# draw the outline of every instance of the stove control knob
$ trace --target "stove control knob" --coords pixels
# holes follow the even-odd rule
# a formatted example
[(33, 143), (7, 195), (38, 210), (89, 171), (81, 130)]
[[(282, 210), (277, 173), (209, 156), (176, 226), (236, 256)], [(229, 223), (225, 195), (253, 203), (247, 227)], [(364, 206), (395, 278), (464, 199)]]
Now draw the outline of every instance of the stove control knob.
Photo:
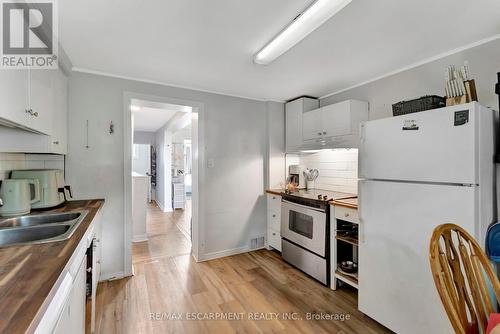
[(325, 202), (328, 198), (328, 196), (326, 195), (325, 196), (324, 194), (323, 199)]
[(323, 196), (320, 194), (318, 196), (319, 201), (320, 200), (321, 200)]

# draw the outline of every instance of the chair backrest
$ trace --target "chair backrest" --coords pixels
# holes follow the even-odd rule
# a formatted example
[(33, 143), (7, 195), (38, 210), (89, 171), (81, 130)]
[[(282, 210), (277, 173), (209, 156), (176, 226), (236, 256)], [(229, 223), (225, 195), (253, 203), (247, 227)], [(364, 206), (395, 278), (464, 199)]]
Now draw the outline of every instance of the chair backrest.
[[(456, 333), (467, 334), (475, 334), (484, 333), (488, 323), (489, 314), (494, 313), (497, 303), (500, 299), (500, 284), (487, 257), (475, 239), (462, 228), (453, 224), (444, 224), (435, 228), (430, 243), (430, 264), (435, 284), (449, 319)], [(490, 294), (492, 287), (496, 300)]]

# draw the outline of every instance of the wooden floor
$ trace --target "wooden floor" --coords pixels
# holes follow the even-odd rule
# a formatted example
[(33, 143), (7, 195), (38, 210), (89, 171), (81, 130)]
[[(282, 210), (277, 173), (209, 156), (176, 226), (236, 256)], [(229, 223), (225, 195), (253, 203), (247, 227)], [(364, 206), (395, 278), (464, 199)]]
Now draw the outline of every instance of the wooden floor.
[[(177, 228), (176, 220), (183, 215), (162, 213), (157, 207), (150, 207), (148, 223), (150, 235), (149, 241), (134, 245), (133, 250), (135, 275), (131, 278), (101, 283), (98, 288), (96, 329), (98, 333), (331, 333), (391, 333), (357, 310), (356, 292), (351, 289), (343, 288), (333, 291), (325, 287), (283, 262), (278, 253), (262, 250), (201, 263), (196, 263), (190, 255), (190, 243), (182, 232)], [(307, 320), (308, 315), (337, 317), (337, 320)]]

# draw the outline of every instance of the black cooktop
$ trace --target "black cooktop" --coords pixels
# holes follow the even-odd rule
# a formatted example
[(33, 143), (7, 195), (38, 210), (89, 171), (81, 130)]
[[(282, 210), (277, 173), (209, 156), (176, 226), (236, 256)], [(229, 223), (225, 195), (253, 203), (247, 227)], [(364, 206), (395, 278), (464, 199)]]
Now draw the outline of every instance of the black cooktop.
[(306, 190), (304, 189), (300, 189), (289, 193), (285, 193), (285, 196), (317, 201), (322, 202), (328, 202), (332, 200), (336, 200), (348, 198), (354, 198), (358, 195), (348, 193), (318, 189), (310, 189)]

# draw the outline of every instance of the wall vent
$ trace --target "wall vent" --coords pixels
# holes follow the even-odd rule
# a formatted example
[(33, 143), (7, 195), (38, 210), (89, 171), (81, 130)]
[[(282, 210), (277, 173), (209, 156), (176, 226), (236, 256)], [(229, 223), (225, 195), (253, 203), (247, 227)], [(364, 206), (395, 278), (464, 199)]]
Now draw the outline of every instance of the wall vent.
[(264, 236), (252, 239), (251, 240), (251, 249), (256, 249), (265, 247), (264, 246)]

